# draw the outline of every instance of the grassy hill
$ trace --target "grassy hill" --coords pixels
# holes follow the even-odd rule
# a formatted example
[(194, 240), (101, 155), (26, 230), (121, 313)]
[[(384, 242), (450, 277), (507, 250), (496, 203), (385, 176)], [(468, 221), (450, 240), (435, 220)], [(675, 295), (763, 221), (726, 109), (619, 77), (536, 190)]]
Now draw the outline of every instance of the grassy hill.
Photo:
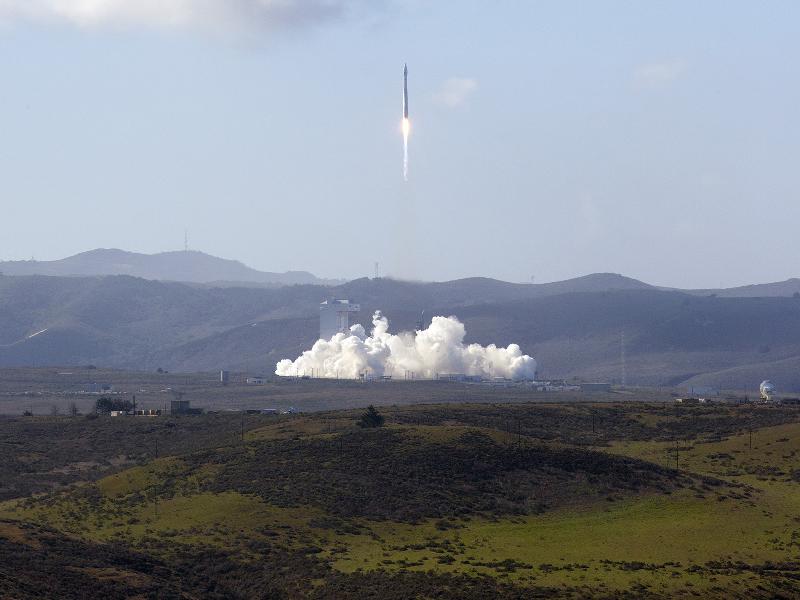
[[(795, 458), (800, 449), (800, 411), (791, 407), (682, 407), (629, 403), (552, 405), (427, 405), (384, 410), (388, 426), (370, 431), (356, 427), (359, 410), (277, 418), (251, 424), (244, 441), (223, 438), (194, 450), (172, 450), (130, 466), (120, 465), (88, 483), (0, 504), (0, 553), (17, 565), (33, 564), (30, 581), (9, 590), (19, 598), (37, 596), (35, 574), (42, 571), (53, 590), (94, 589), (119, 598), (137, 588), (142, 596), (158, 584), (168, 591), (180, 581), (182, 593), (214, 598), (286, 597), (291, 598), (437, 598), (622, 597), (789, 598), (799, 593), (796, 506), (800, 499)], [(204, 430), (219, 426), (212, 416), (180, 419), (178, 423), (193, 421), (195, 434), (211, 440)], [(48, 419), (55, 448), (69, 442), (57, 420)], [(118, 446), (110, 436), (93, 446), (94, 460)], [(136, 434), (146, 447), (153, 433)], [(114, 427), (138, 426), (133, 418)]]

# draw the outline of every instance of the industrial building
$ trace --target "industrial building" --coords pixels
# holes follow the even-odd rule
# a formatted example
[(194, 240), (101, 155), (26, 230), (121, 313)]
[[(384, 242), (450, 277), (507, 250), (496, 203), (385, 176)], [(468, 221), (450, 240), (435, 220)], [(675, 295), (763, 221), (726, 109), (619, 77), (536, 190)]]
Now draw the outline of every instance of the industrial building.
[(320, 305), (320, 339), (329, 340), (336, 334), (348, 332), (350, 327), (350, 314), (360, 312), (360, 305), (353, 303), (348, 299), (332, 299), (324, 301)]

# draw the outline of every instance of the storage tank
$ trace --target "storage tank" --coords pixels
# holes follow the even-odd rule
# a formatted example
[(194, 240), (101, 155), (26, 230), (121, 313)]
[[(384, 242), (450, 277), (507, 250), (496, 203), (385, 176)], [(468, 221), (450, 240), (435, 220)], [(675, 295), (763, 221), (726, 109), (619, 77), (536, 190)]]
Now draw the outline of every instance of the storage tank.
[(775, 387), (772, 382), (768, 380), (764, 380), (760, 385), (759, 389), (761, 398), (763, 401), (768, 402), (772, 400), (775, 393)]

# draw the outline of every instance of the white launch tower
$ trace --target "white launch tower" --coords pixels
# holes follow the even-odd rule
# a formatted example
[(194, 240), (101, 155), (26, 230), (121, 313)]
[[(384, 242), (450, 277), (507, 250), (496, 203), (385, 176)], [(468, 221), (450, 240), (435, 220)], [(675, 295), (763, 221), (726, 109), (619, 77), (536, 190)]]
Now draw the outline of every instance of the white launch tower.
[(329, 340), (338, 333), (343, 332), (348, 332), (350, 327), (349, 318), (350, 313), (354, 313), (359, 312), (360, 306), (346, 299), (334, 299), (325, 301), (320, 304), (320, 339)]

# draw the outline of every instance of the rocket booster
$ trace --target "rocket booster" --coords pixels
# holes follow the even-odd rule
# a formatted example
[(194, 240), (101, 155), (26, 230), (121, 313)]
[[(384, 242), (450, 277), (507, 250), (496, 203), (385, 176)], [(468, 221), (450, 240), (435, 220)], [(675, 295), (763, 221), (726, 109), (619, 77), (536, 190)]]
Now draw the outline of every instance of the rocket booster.
[(403, 144), (403, 168), (404, 180), (408, 182), (408, 142), (410, 127), (408, 97), (408, 87), (407, 83), (408, 77), (408, 71), (407, 64), (404, 64), (403, 75), (403, 118), (402, 122)]
[(408, 90), (408, 71), (407, 64), (404, 64), (403, 79), (403, 118), (407, 120), (409, 117)]

